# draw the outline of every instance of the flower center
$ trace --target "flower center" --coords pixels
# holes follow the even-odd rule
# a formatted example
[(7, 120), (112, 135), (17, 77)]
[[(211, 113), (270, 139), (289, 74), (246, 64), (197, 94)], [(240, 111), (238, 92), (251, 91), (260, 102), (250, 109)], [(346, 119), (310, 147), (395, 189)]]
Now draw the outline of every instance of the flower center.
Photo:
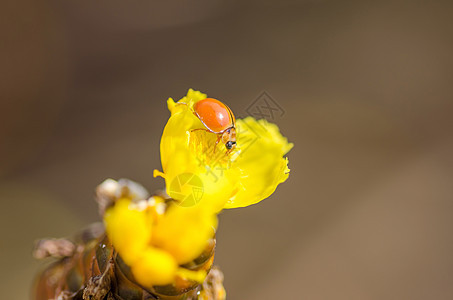
[(190, 149), (194, 154), (197, 158), (199, 165), (212, 170), (219, 169), (224, 169), (229, 168), (231, 160), (229, 155), (225, 146), (219, 138), (219, 135), (205, 130), (195, 130), (189, 132), (189, 145)]

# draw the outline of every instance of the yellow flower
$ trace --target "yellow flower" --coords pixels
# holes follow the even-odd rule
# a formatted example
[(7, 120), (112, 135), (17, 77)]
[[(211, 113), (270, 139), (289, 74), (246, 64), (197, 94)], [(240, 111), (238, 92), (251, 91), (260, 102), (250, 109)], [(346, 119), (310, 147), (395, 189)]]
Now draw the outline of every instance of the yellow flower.
[(200, 282), (204, 280), (206, 272), (202, 270), (192, 271), (179, 266), (190, 262), (200, 255), (214, 236), (217, 223), (216, 215), (198, 207), (187, 208), (175, 205), (169, 206), (165, 212), (159, 212), (163, 203), (158, 197), (154, 197), (147, 201), (143, 201), (140, 205), (132, 203), (131, 199), (124, 198), (117, 201), (114, 206), (109, 208), (104, 215), (104, 221), (107, 235), (114, 247), (126, 264), (130, 266), (133, 275), (137, 282), (144, 286), (163, 285), (174, 283), (177, 277)]
[(108, 238), (126, 264), (130, 266), (133, 275), (137, 282), (144, 286), (175, 284), (179, 280), (187, 280), (201, 283), (206, 277), (206, 269), (190, 270), (184, 267), (201, 255), (208, 248), (217, 228), (217, 213), (223, 209), (246, 206), (259, 202), (272, 194), (278, 185), (286, 180), (289, 174), (288, 161), (284, 156), (294, 145), (281, 135), (277, 126), (264, 120), (258, 121), (251, 117), (236, 121), (237, 145), (229, 154), (222, 143), (216, 143), (218, 136), (205, 130), (194, 130), (206, 128), (193, 112), (193, 104), (207, 97), (200, 92), (189, 90), (188, 94), (177, 103), (170, 98), (168, 104), (171, 115), (164, 129), (160, 146), (163, 172), (155, 171), (155, 176), (159, 175), (165, 178), (167, 191), (178, 204), (166, 204), (162, 198), (155, 197), (137, 202), (124, 198), (117, 201), (114, 206), (107, 209), (104, 216), (104, 221)]
[(206, 98), (206, 94), (190, 89), (185, 97), (177, 102), (170, 98), (167, 105), (172, 114), (166, 125), (162, 136), (160, 149), (163, 172), (155, 171), (155, 176), (161, 176), (165, 178), (168, 194), (173, 198), (180, 201), (183, 206), (193, 206), (197, 205), (209, 210), (217, 212), (225, 208), (231, 208), (247, 206), (258, 202), (270, 196), (278, 185), (287, 179), (289, 172), (287, 165), (288, 161), (284, 156), (294, 145), (281, 135), (277, 126), (264, 120), (258, 121), (251, 117), (236, 121), (237, 137), (237, 146), (229, 155), (223, 143), (216, 144), (217, 135), (203, 130), (193, 130), (205, 127), (193, 112), (193, 106), (196, 102)]

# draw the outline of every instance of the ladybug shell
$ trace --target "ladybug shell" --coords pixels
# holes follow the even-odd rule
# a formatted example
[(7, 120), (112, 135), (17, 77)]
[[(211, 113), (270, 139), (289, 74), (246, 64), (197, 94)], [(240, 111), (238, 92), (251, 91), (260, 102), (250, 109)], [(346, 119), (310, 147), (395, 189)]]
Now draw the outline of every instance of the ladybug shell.
[(211, 98), (206, 98), (195, 103), (193, 107), (195, 115), (198, 117), (208, 130), (214, 133), (221, 133), (230, 128), (234, 127), (235, 118), (230, 108), (223, 103), (218, 100)]

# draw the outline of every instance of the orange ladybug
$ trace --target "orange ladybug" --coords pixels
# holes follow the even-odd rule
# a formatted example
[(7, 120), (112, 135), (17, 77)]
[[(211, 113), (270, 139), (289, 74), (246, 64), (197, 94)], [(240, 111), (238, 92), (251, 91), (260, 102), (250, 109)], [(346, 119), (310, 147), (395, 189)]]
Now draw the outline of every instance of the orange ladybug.
[(235, 118), (230, 108), (219, 100), (211, 98), (206, 98), (195, 103), (193, 107), (194, 114), (199, 118), (208, 131), (218, 135), (216, 146), (220, 140), (224, 143), (229, 153), (236, 147), (236, 137)]

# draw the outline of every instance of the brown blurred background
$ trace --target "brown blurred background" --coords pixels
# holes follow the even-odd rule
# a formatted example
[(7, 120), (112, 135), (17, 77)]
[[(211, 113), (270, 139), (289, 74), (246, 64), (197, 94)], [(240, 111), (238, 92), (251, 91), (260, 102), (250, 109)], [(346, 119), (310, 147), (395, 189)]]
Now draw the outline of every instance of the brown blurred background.
[(255, 206), (223, 212), (220, 219), (216, 260), (225, 273), (228, 299), (453, 299), (453, 118), (453, 20), (453, 5), (448, 1), (260, 1), (256, 0), (100, 1), (95, 2), (19, 0), (3, 6), (1, 11), (0, 134), (0, 261), (2, 267), (0, 285), (4, 299), (27, 299), (33, 276), (42, 264), (31, 259), (31, 248), (35, 238), (68, 236), (98, 218), (93, 197), (94, 187), (106, 178), (128, 177), (142, 183), (151, 191), (163, 187), (163, 180), (152, 178), (152, 169), (160, 168), (159, 138), (168, 116), (166, 98), (183, 96), (190, 87), (201, 90), (228, 103), (238, 117), (251, 114), (250, 106), (265, 90), (282, 111), (270, 118), (296, 146), (289, 154), (291, 176), (270, 198)]

